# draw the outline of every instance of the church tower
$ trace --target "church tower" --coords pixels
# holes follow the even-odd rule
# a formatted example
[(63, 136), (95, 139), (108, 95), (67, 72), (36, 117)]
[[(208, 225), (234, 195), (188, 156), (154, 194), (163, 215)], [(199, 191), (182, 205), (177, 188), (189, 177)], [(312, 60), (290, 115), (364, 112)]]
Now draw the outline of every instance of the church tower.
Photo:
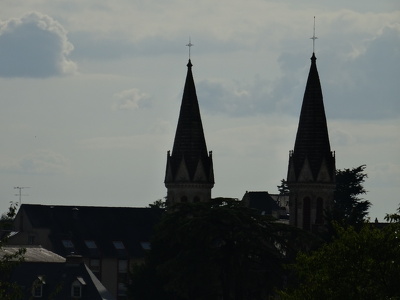
[(183, 94), (178, 122), (174, 142), (172, 153), (168, 150), (165, 180), (165, 185), (167, 189), (167, 205), (183, 202), (205, 202), (211, 200), (211, 190), (214, 185), (214, 178), (212, 157), (212, 153), (207, 151), (207, 148), (201, 118), (199, 106), (192, 72), (192, 64), (190, 58), (187, 65), (188, 69)]
[(289, 160), (287, 182), (290, 192), (289, 200), (290, 214), (290, 224), (302, 229), (316, 232), (323, 226), (324, 220), (324, 211), (332, 207), (335, 187), (335, 156), (330, 147), (327, 123), (325, 114), (322, 91), (316, 64), (316, 59), (314, 51), (311, 58), (311, 65), (305, 90), (294, 148), (289, 155)]

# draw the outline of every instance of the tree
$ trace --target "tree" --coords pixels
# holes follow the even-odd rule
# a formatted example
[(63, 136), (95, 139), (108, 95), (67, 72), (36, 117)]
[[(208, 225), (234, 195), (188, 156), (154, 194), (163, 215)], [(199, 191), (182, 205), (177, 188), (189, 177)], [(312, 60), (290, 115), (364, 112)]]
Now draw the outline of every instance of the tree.
[[(281, 264), (286, 261), (295, 244), (288, 241), (294, 240), (299, 230), (275, 222), (255, 210), (243, 206), (240, 202), (229, 199), (219, 198), (206, 203), (182, 203), (170, 208), (156, 229), (151, 250), (144, 264), (135, 268), (132, 275), (132, 284), (129, 289), (133, 299), (221, 299), (265, 299), (273, 293), (275, 287), (280, 286), (284, 277), (284, 270)], [(155, 285), (148, 289), (148, 283)]]
[(332, 242), (326, 244), (316, 251), (309, 253), (301, 252), (292, 268), (297, 273), (299, 280), (298, 285), (281, 293), (281, 299), (384, 299), (400, 299), (400, 287), (399, 283), (400, 273), (400, 224), (398, 220), (382, 228), (378, 228), (373, 224), (365, 223), (358, 232), (351, 226), (343, 227), (336, 225), (337, 235)]
[(285, 196), (289, 195), (290, 191), (288, 185), (287, 186), (287, 181), (285, 179), (281, 179), (281, 184), (278, 186), (277, 186), (279, 193), (280, 196)]
[(400, 204), (398, 210), (397, 208), (397, 213), (391, 214), (386, 214), (385, 219), (387, 222), (394, 223), (399, 223), (400, 225)]
[(334, 204), (331, 212), (327, 212), (328, 221), (332, 222), (336, 222), (344, 226), (354, 226), (359, 227), (367, 220), (368, 210), (371, 205), (370, 201), (362, 199), (360, 195), (366, 194), (363, 184), (368, 175), (364, 172), (367, 165), (362, 165), (358, 167), (350, 169), (336, 170), (336, 188), (334, 194)]
[(158, 208), (165, 209), (166, 207), (166, 198), (168, 197), (164, 197), (164, 201), (163, 199), (159, 199), (150, 204), (149, 205), (150, 208)]
[(12, 224), (12, 222), (16, 214), (17, 206), (11, 203), (8, 213), (3, 214), (0, 220), (0, 252), (3, 252), (0, 256), (0, 299), (9, 300), (17, 299), (21, 299), (21, 288), (14, 283), (11, 283), (9, 279), (12, 271), (17, 264), (23, 260), (23, 256), (27, 249), (21, 248), (17, 252), (9, 254), (4, 253), (2, 250), (8, 239), (9, 234)]

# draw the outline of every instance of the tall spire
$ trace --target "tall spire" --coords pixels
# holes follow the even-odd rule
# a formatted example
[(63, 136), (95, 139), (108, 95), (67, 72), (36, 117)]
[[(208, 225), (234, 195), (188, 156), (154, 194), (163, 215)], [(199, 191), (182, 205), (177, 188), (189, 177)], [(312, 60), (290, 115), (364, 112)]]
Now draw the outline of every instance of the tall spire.
[(173, 203), (185, 201), (207, 201), (211, 199), (211, 189), (214, 184), (214, 178), (211, 152), (208, 153), (203, 129), (198, 101), (192, 71), (192, 64), (190, 59), (189, 59), (186, 79), (183, 94), (178, 122), (173, 146), (172, 153), (168, 152), (165, 184), (168, 190), (168, 201)]
[(179, 163), (181, 158), (185, 157), (189, 173), (193, 177), (199, 158), (204, 158), (208, 156), (205, 138), (201, 118), (199, 106), (192, 72), (192, 64), (190, 58), (187, 66), (188, 68), (186, 80), (184, 88), (179, 117), (175, 137), (172, 153), (173, 158), (178, 160), (177, 163)]
[(316, 58), (314, 52), (311, 58), (311, 65), (305, 90), (296, 138), (293, 154), (295, 172), (298, 176), (306, 158), (308, 159), (313, 177), (316, 178), (320, 169), (323, 159), (327, 159), (327, 167), (331, 173), (333, 169), (333, 162), (329, 158), (331, 154), (330, 144), (321, 86), (316, 64)]
[(321, 86), (316, 64), (316, 58), (313, 52), (311, 59), (311, 65), (304, 94), (295, 143), (294, 150), (290, 152), (287, 181), (290, 192), (289, 198), (290, 218), (290, 224), (306, 230), (318, 231), (323, 230), (324, 218), (324, 211), (328, 210), (332, 207), (335, 184), (335, 156), (331, 151)]

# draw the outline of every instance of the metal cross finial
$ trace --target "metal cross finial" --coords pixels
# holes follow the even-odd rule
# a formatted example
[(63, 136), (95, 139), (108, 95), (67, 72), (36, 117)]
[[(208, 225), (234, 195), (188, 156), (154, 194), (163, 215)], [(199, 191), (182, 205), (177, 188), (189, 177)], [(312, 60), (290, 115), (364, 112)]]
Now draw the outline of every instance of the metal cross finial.
[(315, 35), (315, 15), (314, 18), (314, 22), (313, 33), (313, 37), (309, 38), (313, 40), (313, 53), (315, 53), (315, 40), (318, 39)]
[(189, 42), (186, 46), (190, 47), (189, 48), (189, 60), (191, 57), (191, 47), (194, 46), (191, 42), (191, 38), (189, 38)]

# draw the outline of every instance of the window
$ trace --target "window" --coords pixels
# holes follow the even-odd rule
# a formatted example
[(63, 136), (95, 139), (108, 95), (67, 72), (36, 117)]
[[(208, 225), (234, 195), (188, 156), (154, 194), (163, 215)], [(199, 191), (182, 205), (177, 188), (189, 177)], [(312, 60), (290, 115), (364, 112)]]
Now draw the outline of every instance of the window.
[(63, 242), (62, 243), (65, 248), (69, 249), (73, 249), (74, 247), (74, 245), (72, 241), (68, 239), (68, 240), (66, 239), (61, 241)]
[(140, 242), (140, 244), (143, 250), (151, 250), (151, 246), (150, 242)]
[(71, 290), (71, 297), (74, 298), (82, 298), (82, 286), (86, 284), (82, 277), (77, 277), (75, 281), (72, 283)]
[(182, 196), (184, 197), (181, 197), (181, 202), (183, 203), (187, 203), (188, 202), (188, 198), (186, 196)]
[(43, 293), (43, 284), (41, 283), (37, 283), (33, 286), (32, 293), (33, 297), (36, 298), (41, 298)]
[(310, 230), (311, 222), (311, 215), (310, 217), (311, 211), (311, 199), (308, 197), (307, 197), (303, 199), (303, 229), (306, 230)]
[(99, 278), (99, 277), (101, 270), (100, 259), (90, 259), (89, 263), (89, 267), (92, 272)]
[(82, 293), (81, 292), (81, 286), (79, 285), (73, 285), (72, 287), (71, 296), (75, 298), (80, 298)]
[(125, 284), (123, 283), (118, 283), (118, 296), (126, 296), (127, 294), (127, 288)]
[(194, 197), (194, 202), (197, 203), (195, 202), (200, 202), (200, 198), (197, 196)]
[(126, 260), (119, 260), (118, 263), (118, 273), (127, 273), (128, 271), (128, 261)]
[(28, 244), (31, 245), (35, 244), (35, 236), (33, 235), (29, 235), (28, 238)]
[(100, 260), (98, 259), (90, 259), (89, 264), (90, 268), (93, 272), (96, 271), (100, 271)]
[(33, 282), (32, 289), (32, 296), (35, 298), (42, 298), (43, 294), (43, 285), (45, 284), (44, 277), (42, 276), (38, 276), (38, 278)]
[(113, 246), (114, 244), (115, 249), (119, 250), (123, 250), (125, 249), (124, 245), (122, 241), (113, 241)]
[(317, 198), (316, 213), (316, 224), (322, 224), (324, 223), (323, 208), (323, 199), (321, 198)]
[(97, 245), (96, 245), (95, 241), (91, 240), (86, 240), (84, 241), (87, 248), (90, 249), (97, 249)]

